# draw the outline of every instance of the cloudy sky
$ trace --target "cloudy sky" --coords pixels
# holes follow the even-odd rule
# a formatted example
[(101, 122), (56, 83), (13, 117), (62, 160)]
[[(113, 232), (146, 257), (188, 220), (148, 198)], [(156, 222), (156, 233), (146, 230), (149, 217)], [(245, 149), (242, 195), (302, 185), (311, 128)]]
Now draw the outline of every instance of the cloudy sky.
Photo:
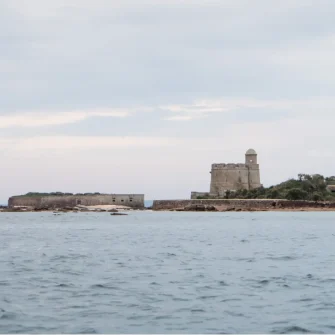
[(0, 127), (1, 173), (0, 202), (5, 202), (10, 195), (36, 191), (101, 192), (116, 193), (145, 193), (147, 199), (181, 198), (189, 197), (191, 191), (209, 191), (211, 163), (244, 162), (244, 152), (251, 147), (258, 151), (263, 185), (268, 186), (302, 173), (335, 174), (335, 0), (238, 0), (0, 0)]

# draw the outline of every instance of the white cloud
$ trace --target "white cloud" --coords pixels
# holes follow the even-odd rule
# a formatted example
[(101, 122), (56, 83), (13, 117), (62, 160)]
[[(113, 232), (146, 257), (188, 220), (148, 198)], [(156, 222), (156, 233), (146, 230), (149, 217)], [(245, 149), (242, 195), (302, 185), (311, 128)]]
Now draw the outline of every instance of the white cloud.
[(188, 121), (200, 118), (205, 116), (199, 115), (176, 115), (178, 116), (165, 117), (164, 120), (171, 121)]
[(165, 117), (164, 120), (173, 121), (186, 121), (208, 116), (214, 113), (229, 113), (241, 111), (246, 112), (254, 112), (261, 109), (266, 109), (269, 114), (278, 110), (290, 112), (293, 115), (303, 116), (316, 116), (315, 112), (328, 115), (332, 117), (335, 115), (335, 99), (331, 97), (314, 97), (302, 99), (260, 99), (244, 97), (231, 98), (227, 97), (226, 98), (216, 99), (204, 99), (198, 100), (191, 104), (159, 106), (161, 110), (176, 114), (170, 117)]
[(5, 116), (0, 116), (0, 128), (27, 127), (40, 127), (54, 125), (58, 125), (74, 123), (85, 120), (89, 118), (96, 117), (114, 117), (121, 118), (129, 116), (130, 111), (122, 109), (117, 110), (101, 109), (94, 109), (96, 110), (82, 111), (66, 111), (56, 112), (48, 111), (42, 112), (24, 113)]
[(4, 149), (9, 147), (13, 150), (20, 151), (55, 150), (59, 149), (64, 150), (70, 150), (79, 149), (89, 150), (97, 148), (101, 149), (116, 148), (143, 147), (160, 147), (173, 146), (179, 143), (179, 139), (164, 137), (133, 137), (127, 136), (123, 137), (109, 136), (37, 136), (35, 137), (31, 137), (8, 139), (4, 139), (0, 141), (0, 146)]

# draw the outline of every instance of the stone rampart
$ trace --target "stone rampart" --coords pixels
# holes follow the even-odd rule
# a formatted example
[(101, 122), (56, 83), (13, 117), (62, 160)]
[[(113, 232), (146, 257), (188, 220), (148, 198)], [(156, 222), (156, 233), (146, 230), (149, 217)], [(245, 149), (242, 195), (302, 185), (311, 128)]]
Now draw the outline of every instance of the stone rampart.
[(181, 209), (198, 205), (213, 206), (219, 211), (232, 210), (265, 210), (288, 209), (306, 209), (310, 208), (325, 209), (335, 209), (335, 202), (318, 202), (298, 200), (297, 201), (270, 199), (201, 199), (197, 200), (193, 199), (191, 200), (157, 200), (153, 202), (153, 210), (168, 210)]
[(11, 208), (16, 207), (23, 207), (46, 208), (55, 208), (74, 207), (78, 205), (88, 206), (109, 205), (119, 205), (126, 206), (134, 208), (144, 208), (144, 195), (136, 194), (112, 194), (108, 195), (75, 195), (53, 196), (15, 196), (10, 198), (7, 205)]
[(246, 164), (240, 163), (221, 163), (219, 164), (215, 163), (213, 164), (212, 165), (212, 170), (221, 169), (228, 169), (226, 170), (233, 169), (248, 169), (248, 166)]

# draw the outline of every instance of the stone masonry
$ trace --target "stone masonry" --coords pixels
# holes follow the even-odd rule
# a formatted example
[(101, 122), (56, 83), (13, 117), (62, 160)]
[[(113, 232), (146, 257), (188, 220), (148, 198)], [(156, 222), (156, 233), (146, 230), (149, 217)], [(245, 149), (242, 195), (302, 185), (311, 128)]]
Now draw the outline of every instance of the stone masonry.
[(74, 207), (80, 205), (87, 206), (110, 205), (119, 205), (142, 209), (145, 207), (144, 202), (144, 195), (140, 194), (101, 194), (97, 195), (73, 195), (51, 196), (15, 196), (10, 198), (8, 202), (8, 206), (12, 208), (15, 207), (23, 207), (46, 208), (55, 208)]
[(192, 192), (191, 199), (195, 199), (199, 197), (223, 197), (227, 191), (234, 191), (244, 189), (248, 190), (261, 187), (259, 165), (257, 159), (257, 152), (253, 149), (249, 149), (245, 155), (245, 163), (240, 163), (236, 164), (232, 163), (228, 163), (212, 164), (211, 175), (210, 192)]

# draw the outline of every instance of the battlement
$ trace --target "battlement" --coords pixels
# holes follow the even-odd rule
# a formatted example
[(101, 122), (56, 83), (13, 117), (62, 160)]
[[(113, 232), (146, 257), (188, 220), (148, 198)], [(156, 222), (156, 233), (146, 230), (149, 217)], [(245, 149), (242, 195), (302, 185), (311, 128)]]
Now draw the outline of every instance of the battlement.
[(249, 167), (246, 164), (242, 163), (222, 163), (218, 164), (216, 163), (211, 165), (213, 170), (230, 169), (243, 169), (243, 168), (247, 169)]

